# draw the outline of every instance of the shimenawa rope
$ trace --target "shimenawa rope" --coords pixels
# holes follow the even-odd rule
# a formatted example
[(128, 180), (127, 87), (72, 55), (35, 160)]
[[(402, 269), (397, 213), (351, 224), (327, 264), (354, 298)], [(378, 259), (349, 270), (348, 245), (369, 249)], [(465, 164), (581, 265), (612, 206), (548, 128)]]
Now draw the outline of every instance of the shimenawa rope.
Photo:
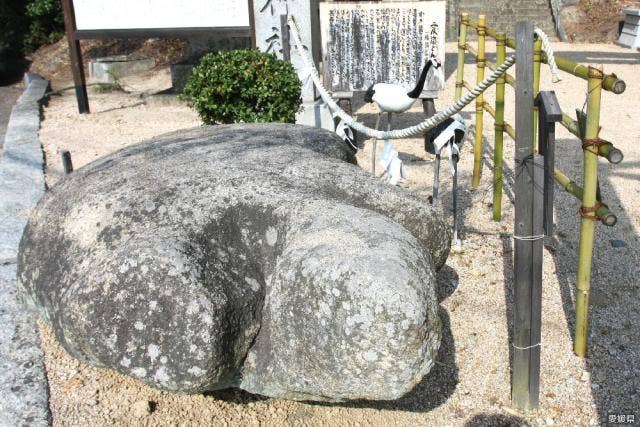
[[(387, 131), (381, 131), (370, 128), (356, 121), (336, 104), (320, 80), (318, 73), (307, 52), (303, 49), (298, 27), (292, 15), (288, 17), (288, 21), (295, 47), (315, 85), (322, 99), (333, 113), (337, 116), (348, 126), (357, 131), (370, 137), (383, 140), (392, 139), (399, 139), (421, 134), (433, 128), (448, 118), (457, 113), (492, 85), (504, 73), (515, 63), (515, 56), (510, 56), (490, 75), (446, 109), (425, 120), (420, 124), (403, 129)], [(538, 30), (544, 37), (537, 33), (541, 37), (553, 74), (555, 64), (552, 51), (546, 37), (542, 31)]]

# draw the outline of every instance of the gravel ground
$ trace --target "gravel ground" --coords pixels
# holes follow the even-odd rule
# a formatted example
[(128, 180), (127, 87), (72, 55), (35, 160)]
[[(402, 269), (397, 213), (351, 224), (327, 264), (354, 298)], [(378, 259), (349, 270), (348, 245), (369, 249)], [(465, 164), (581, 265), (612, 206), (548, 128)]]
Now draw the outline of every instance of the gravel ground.
[[(40, 325), (51, 391), (51, 408), (55, 425), (256, 425), (260, 424), (327, 425), (492, 425), (529, 423), (536, 425), (598, 425), (610, 414), (633, 414), (640, 420), (640, 314), (633, 303), (639, 295), (640, 174), (640, 124), (634, 116), (640, 109), (640, 53), (611, 45), (556, 44), (558, 54), (586, 63), (603, 63), (606, 71), (615, 72), (628, 83), (625, 95), (603, 94), (602, 137), (615, 143), (626, 155), (622, 165), (599, 164), (603, 199), (618, 216), (618, 225), (610, 229), (598, 224), (592, 277), (590, 355), (584, 360), (572, 354), (573, 307), (579, 222), (576, 213), (579, 203), (559, 188), (556, 193), (556, 235), (551, 249), (544, 252), (544, 272), (540, 410), (526, 413), (510, 409), (510, 339), (512, 296), (512, 242), (513, 210), (511, 185), (513, 178), (513, 141), (505, 137), (506, 195), (503, 199), (503, 220), (496, 223), (491, 220), (491, 143), (484, 143), (484, 172), (479, 191), (471, 191), (472, 143), (464, 145), (460, 167), (460, 179), (464, 253), (451, 255), (438, 277), (444, 336), (437, 364), (412, 393), (395, 402), (359, 402), (331, 405), (269, 399), (234, 390), (192, 396), (164, 393), (105, 369), (98, 369), (71, 359), (52, 337), (48, 327)], [(172, 130), (195, 125), (199, 122), (192, 110), (178, 104), (140, 104), (139, 91), (168, 84), (166, 73), (126, 82), (132, 93), (90, 94), (93, 115), (78, 116), (72, 91), (50, 99), (40, 133), (47, 155), (47, 182), (51, 185), (61, 177), (60, 150), (71, 150), (76, 168), (120, 147)], [(407, 179), (402, 185), (425, 199), (431, 194), (433, 157), (424, 153), (421, 138), (395, 142), (406, 167)], [(563, 109), (570, 114), (584, 104), (587, 83), (565, 74), (563, 81), (552, 86), (547, 68), (543, 70), (542, 87), (555, 90)], [(558, 130), (557, 164), (566, 173), (581, 183), (582, 154), (578, 141), (562, 128)], [(453, 99), (455, 56), (453, 44), (447, 44), (447, 86), (436, 106), (441, 110)], [(423, 120), (417, 104), (410, 112), (396, 117), (394, 127), (403, 127)], [(376, 121), (373, 108), (356, 103), (358, 118), (371, 126)], [(444, 167), (441, 199), (446, 210), (450, 208), (450, 180)], [(369, 167), (371, 141), (363, 141), (364, 149), (358, 153), (360, 164)], [(485, 141), (493, 141), (493, 122), (485, 117)], [(467, 80), (474, 81), (475, 66), (466, 65)], [(472, 124), (473, 107), (467, 107), (463, 116)], [(623, 240), (625, 247), (612, 248), (612, 239)], [(513, 106), (513, 92), (508, 89), (507, 106)], [(513, 111), (507, 111), (508, 121), (513, 123)], [(491, 90), (486, 98), (495, 99)]]

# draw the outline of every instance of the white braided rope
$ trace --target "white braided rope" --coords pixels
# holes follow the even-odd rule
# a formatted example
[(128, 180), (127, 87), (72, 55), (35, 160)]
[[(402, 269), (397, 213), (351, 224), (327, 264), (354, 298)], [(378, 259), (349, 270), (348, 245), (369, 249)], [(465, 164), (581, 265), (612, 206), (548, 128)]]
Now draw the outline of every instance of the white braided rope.
[[(338, 106), (321, 82), (317, 71), (307, 52), (302, 47), (299, 28), (293, 17), (289, 16), (288, 21), (295, 47), (303, 62), (305, 68), (311, 77), (321, 97), (331, 111), (343, 121), (349, 127), (369, 137), (382, 140), (395, 139), (400, 139), (415, 135), (419, 135), (433, 128), (448, 118), (459, 112), (493, 84), (504, 73), (515, 63), (515, 56), (510, 56), (490, 75), (446, 109), (429, 118), (417, 125), (402, 129), (387, 131), (374, 130), (358, 122)], [(555, 64), (553, 57), (553, 52), (550, 48), (548, 39), (545, 40), (549, 50), (545, 50), (549, 58), (549, 63)], [(544, 48), (545, 42), (541, 36)]]
[(550, 42), (548, 37), (544, 31), (539, 28), (535, 28), (534, 32), (540, 39), (542, 43), (542, 47), (545, 52), (547, 56), (548, 63), (552, 75), (552, 79), (553, 83), (557, 83), (561, 80), (555, 60), (554, 53)]

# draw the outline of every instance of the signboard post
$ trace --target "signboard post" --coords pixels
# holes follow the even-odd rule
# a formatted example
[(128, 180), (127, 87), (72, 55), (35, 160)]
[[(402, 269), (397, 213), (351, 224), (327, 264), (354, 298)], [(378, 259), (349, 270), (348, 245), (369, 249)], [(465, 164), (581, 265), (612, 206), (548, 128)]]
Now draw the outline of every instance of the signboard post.
[(254, 47), (255, 41), (253, 15), (253, 0), (245, 2), (233, 0), (219, 0), (215, 2), (208, 0), (149, 0), (145, 1), (113, 0), (107, 2), (100, 0), (63, 0), (66, 32), (69, 44), (71, 64), (79, 111), (81, 113), (89, 113), (89, 109), (81, 50), (79, 40), (84, 39), (175, 37), (183, 37), (201, 34), (219, 33), (236, 36), (251, 36)]

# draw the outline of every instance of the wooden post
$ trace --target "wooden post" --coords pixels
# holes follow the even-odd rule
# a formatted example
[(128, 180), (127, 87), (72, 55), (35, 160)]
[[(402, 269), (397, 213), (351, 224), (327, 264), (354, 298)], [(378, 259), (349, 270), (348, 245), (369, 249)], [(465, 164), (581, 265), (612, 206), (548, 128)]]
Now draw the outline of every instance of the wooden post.
[[(481, 93), (476, 99), (476, 121), (475, 134), (474, 157), (474, 165), (472, 183), (472, 188), (476, 190), (479, 186), (482, 168), (483, 142), (483, 125), (484, 97)], [(477, 76), (476, 83), (481, 83), (484, 79), (484, 72), (486, 64), (485, 59), (485, 47), (486, 25), (486, 20), (485, 15), (479, 15), (478, 20), (477, 32), (478, 34), (477, 64)]]
[(532, 235), (536, 238), (531, 241), (532, 248), (531, 271), (532, 277), (530, 295), (530, 312), (531, 316), (530, 323), (530, 352), (528, 390), (528, 403), (524, 406), (530, 409), (538, 409), (539, 401), (540, 373), (541, 320), (543, 253), (544, 239), (541, 237), (544, 233), (543, 221), (544, 215), (544, 191), (545, 187), (544, 164), (544, 158), (536, 154), (533, 159), (533, 196), (532, 219)]
[[(426, 117), (429, 118), (436, 114), (435, 102), (433, 98), (423, 98), (422, 101), (423, 111)], [(431, 137), (431, 130), (427, 130), (424, 135), (424, 142), (425, 152), (429, 141)]]
[(466, 39), (468, 23), (468, 13), (462, 13), (460, 19), (460, 25), (458, 43), (458, 56), (455, 92), (455, 100), (459, 99), (462, 95), (463, 84), (464, 78), (464, 70), (466, 50)]
[(66, 36), (68, 41), (69, 51), (73, 77), (79, 113), (83, 114), (90, 112), (84, 73), (84, 69), (79, 40), (76, 37), (76, 26), (74, 9), (72, 0), (62, 0), (63, 6)]
[(257, 47), (256, 36), (255, 15), (254, 6), (254, 1), (252, 0), (248, 0), (249, 21), (251, 36), (251, 46), (254, 50)]
[[(495, 118), (494, 156), (493, 191), (493, 221), (501, 221), (501, 210), (503, 183), (503, 157), (504, 123), (505, 91), (506, 75), (504, 74), (497, 79), (496, 85)], [(496, 39), (496, 62), (498, 65), (503, 63), (506, 58), (506, 34), (502, 32), (497, 34)]]
[(71, 157), (71, 153), (67, 150), (63, 150), (61, 154), (63, 166), (63, 171), (64, 169), (65, 174), (69, 174), (74, 171), (73, 170), (73, 166)]
[[(592, 257), (596, 215), (593, 211), (596, 204), (598, 173), (598, 161), (597, 146), (591, 145), (584, 148), (584, 187), (581, 212), (583, 216), (580, 231), (579, 251), (576, 293), (576, 324), (574, 344), (574, 352), (580, 357), (586, 357), (588, 336), (588, 310)], [(585, 142), (594, 140), (598, 137), (600, 120), (600, 106), (603, 75), (602, 67), (597, 68), (589, 67), (587, 114), (587, 122), (585, 132)]]
[(530, 393), (531, 350), (533, 345), (539, 345), (532, 342), (532, 312), (533, 262), (534, 254), (532, 237), (534, 236), (533, 217), (534, 206), (533, 141), (533, 39), (534, 29), (531, 21), (520, 21), (516, 26), (516, 97), (515, 188), (514, 261), (514, 304), (513, 333), (512, 402), (515, 407), (531, 408), (533, 402)]
[(539, 111), (538, 138), (538, 151), (544, 158), (544, 214), (543, 218), (545, 235), (550, 236), (553, 234), (553, 212), (554, 190), (555, 152), (555, 122), (562, 121), (562, 113), (555, 92), (551, 91), (544, 91), (539, 93), (536, 99), (536, 105)]
[(281, 35), (282, 55), (284, 61), (289, 62), (291, 61), (291, 53), (290, 36), (288, 24), (288, 16), (285, 14), (280, 15)]

